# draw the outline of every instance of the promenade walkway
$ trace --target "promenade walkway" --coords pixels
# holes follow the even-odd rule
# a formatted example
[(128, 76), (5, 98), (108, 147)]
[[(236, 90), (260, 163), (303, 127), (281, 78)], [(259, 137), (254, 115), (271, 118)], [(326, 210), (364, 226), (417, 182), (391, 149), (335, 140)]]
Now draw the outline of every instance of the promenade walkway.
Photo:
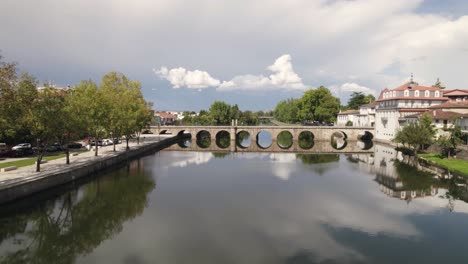
[[(95, 157), (94, 150), (81, 152), (76, 156), (70, 155), (70, 165), (65, 164), (66, 157), (50, 161), (41, 165), (41, 172), (36, 172), (36, 164), (29, 166), (20, 167), (16, 170), (5, 172), (0, 172), (0, 191), (4, 188), (12, 185), (13, 184), (33, 180), (39, 177), (53, 174), (79, 167), (90, 162), (118, 155), (118, 154), (126, 151), (126, 144), (123, 140), (122, 144), (117, 144), (115, 153), (113, 150), (113, 146), (105, 146), (99, 147), (98, 157)], [(149, 134), (142, 137), (139, 144), (137, 144), (136, 140), (129, 142), (130, 149), (134, 149), (153, 143), (158, 142), (163, 139), (171, 137), (172, 136), (156, 135)]]

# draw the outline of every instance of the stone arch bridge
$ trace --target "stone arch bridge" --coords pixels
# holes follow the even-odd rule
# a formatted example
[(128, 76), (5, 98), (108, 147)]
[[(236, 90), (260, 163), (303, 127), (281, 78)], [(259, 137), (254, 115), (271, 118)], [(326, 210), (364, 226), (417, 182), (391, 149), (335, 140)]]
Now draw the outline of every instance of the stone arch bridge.
[[(155, 126), (150, 128), (153, 134), (170, 134), (176, 136), (190, 135), (196, 138), (202, 133), (206, 136), (210, 136), (211, 142), (216, 142), (218, 136), (221, 132), (225, 135), (229, 134), (231, 146), (236, 146), (236, 142), (241, 132), (250, 134), (251, 141), (251, 146), (258, 146), (257, 142), (260, 132), (266, 132), (270, 134), (273, 142), (277, 141), (278, 137), (282, 132), (289, 133), (294, 143), (298, 142), (302, 134), (306, 132), (313, 137), (313, 141), (317, 144), (324, 145), (327, 141), (329, 145), (333, 136), (347, 141), (356, 142), (362, 139), (370, 140), (373, 139), (374, 127), (360, 127), (338, 126), (159, 126)], [(272, 144), (267, 150), (273, 151), (278, 148), (276, 144)], [(298, 149), (296, 143), (292, 149)]]

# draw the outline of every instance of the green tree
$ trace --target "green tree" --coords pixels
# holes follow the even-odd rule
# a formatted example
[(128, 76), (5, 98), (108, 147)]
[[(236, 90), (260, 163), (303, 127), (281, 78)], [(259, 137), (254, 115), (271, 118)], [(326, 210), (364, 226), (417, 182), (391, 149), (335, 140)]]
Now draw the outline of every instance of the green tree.
[(441, 155), (443, 156), (447, 156), (447, 158), (449, 158), (456, 153), (457, 146), (463, 143), (462, 138), (461, 140), (462, 134), (461, 127), (457, 125), (450, 129), (449, 130), (450, 134), (447, 136), (440, 136), (436, 143), (441, 147)]
[[(89, 80), (90, 81), (83, 81), (74, 87), (74, 99), (71, 103), (71, 107), (80, 113), (80, 119), (87, 132), (92, 136), (96, 145), (97, 145), (98, 140), (104, 135), (106, 130), (109, 126), (109, 117), (110, 109), (108, 100), (104, 94), (93, 81)], [(98, 147), (96, 146), (95, 149), (95, 156), (98, 156)]]
[(303, 96), (300, 100), (300, 108), (299, 115), (302, 121), (313, 120), (321, 122), (327, 122), (334, 121), (338, 112), (340, 107), (340, 100), (332, 95), (330, 91), (325, 86), (320, 86), (319, 88), (306, 91)]
[(219, 101), (215, 101), (210, 107), (209, 112), (210, 112), (210, 116), (214, 119), (215, 125), (226, 125), (230, 124), (231, 120), (231, 106), (228, 104), (224, 102)]
[(393, 142), (401, 144), (405, 147), (407, 147), (414, 153), (416, 153), (426, 145), (430, 145), (433, 141), (433, 135), (431, 131), (421, 123), (410, 123), (398, 131), (395, 136)]
[(353, 92), (348, 102), (347, 109), (357, 109), (361, 106), (372, 102), (375, 101), (375, 97), (371, 94), (365, 95), (361, 92)]
[(37, 139), (37, 150), (36, 171), (39, 172), (42, 158), (49, 144), (58, 137), (63, 125), (60, 118), (65, 104), (64, 97), (50, 87), (46, 87), (45, 89), (38, 93), (37, 97), (30, 102), (30, 106), (25, 116), (25, 120), (33, 138)]
[(299, 107), (300, 101), (297, 99), (291, 99), (293, 98), (285, 100), (279, 102), (275, 108), (274, 113), (274, 117), (278, 120), (282, 122), (294, 123), (300, 120), (298, 115), (299, 111)]

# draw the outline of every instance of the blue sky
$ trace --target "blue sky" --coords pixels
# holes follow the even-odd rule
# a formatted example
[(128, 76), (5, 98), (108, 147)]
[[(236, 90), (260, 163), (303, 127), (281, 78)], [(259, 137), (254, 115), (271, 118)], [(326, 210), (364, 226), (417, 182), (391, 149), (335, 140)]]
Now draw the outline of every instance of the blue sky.
[(468, 80), (465, 76), (468, 62), (468, 1), (444, 0), (357, 0), (353, 1), (337, 0), (252, 1), (244, 0), (227, 1), (207, 0), (137, 0), (133, 1), (117, 0), (67, 0), (1, 0), (0, 5), (0, 49), (6, 61), (18, 61), (22, 70), (30, 72), (43, 82), (50, 81), (62, 87), (88, 78), (99, 82), (101, 75), (111, 71), (120, 71), (130, 78), (142, 81), (144, 98), (155, 102), (155, 107), (160, 110), (192, 110), (207, 109), (214, 100), (223, 100), (232, 104), (237, 103), (242, 109), (261, 110), (273, 109), (277, 102), (283, 99), (301, 96), (304, 91), (323, 85), (327, 87), (345, 103), (353, 90), (377, 94), (385, 87), (394, 87), (408, 80), (412, 71), (419, 84), (432, 85), (438, 76), (449, 88), (468, 88)]

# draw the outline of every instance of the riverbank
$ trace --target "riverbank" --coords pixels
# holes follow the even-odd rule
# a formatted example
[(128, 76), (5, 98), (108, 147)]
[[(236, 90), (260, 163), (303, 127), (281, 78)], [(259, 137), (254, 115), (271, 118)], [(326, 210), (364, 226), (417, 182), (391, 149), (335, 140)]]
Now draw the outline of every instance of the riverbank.
[(418, 154), (418, 158), (423, 162), (425, 162), (429, 164), (430, 165), (438, 167), (442, 169), (446, 170), (464, 177), (464, 178), (468, 178), (468, 160), (454, 159), (442, 158), (439, 154), (435, 153), (430, 153), (428, 154)]
[(35, 165), (22, 167), (15, 171), (3, 172), (0, 173), (0, 204), (8, 202), (78, 179), (117, 165), (127, 161), (149, 153), (158, 151), (176, 142), (177, 138), (174, 137), (147, 135), (143, 141), (139, 144), (133, 141), (130, 145), (130, 150), (126, 151), (125, 144), (119, 144), (114, 153), (113, 146), (100, 147), (99, 152), (99, 157), (94, 157), (94, 151), (87, 151), (75, 156), (70, 157), (70, 165), (65, 164), (65, 158), (57, 159), (41, 165), (41, 172), (35, 172)]

